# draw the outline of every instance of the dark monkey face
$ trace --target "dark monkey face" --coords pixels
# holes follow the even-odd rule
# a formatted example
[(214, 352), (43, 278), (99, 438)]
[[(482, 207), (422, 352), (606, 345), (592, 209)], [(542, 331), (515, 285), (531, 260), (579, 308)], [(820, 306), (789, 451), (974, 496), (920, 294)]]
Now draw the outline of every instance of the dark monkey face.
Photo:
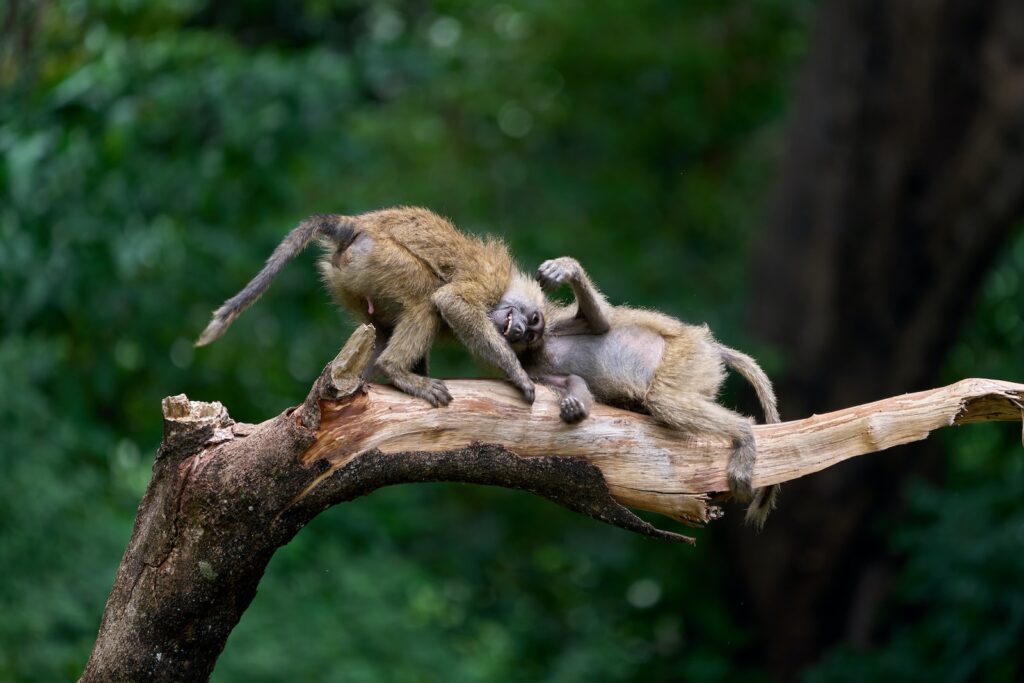
[(540, 341), (544, 332), (545, 324), (543, 313), (538, 306), (528, 301), (507, 296), (490, 312), (490, 319), (500, 334), (513, 346), (520, 345), (531, 346)]

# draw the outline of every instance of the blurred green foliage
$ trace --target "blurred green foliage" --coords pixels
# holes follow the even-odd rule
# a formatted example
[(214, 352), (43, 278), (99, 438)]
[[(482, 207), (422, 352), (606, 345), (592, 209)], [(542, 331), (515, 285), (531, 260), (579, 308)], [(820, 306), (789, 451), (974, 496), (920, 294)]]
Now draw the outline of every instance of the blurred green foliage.
[[(889, 551), (907, 563), (896, 580), (896, 593), (886, 606), (877, 640), (883, 645), (867, 652), (838, 647), (807, 679), (809, 683), (878, 680), (966, 682), (970, 681), (1017, 681), (1024, 672), (1024, 509), (1024, 462), (1019, 425), (982, 424), (936, 433), (948, 454), (943, 488), (919, 482), (910, 488), (907, 516), (891, 520)], [(975, 312), (944, 371), (948, 383), (967, 376), (1005, 378), (1020, 382), (1024, 377), (1020, 351), (1024, 341), (1024, 235), (1019, 235), (988, 276)]]
[[(318, 287), (309, 253), (281, 274), (271, 291), (214, 346), (197, 350), (190, 344), (214, 308), (243, 285), (287, 230), (307, 214), (420, 203), (448, 215), (466, 230), (503, 234), (527, 268), (564, 252), (578, 256), (612, 298), (710, 322), (725, 341), (750, 348), (740, 330), (747, 258), (777, 152), (787, 84), (805, 45), (808, 3), (773, 0), (439, 2), (120, 0), (69, 0), (44, 6), (27, 50), (12, 33), (0, 50), (0, 498), (0, 680), (70, 681), (83, 667), (160, 438), (159, 399), (175, 393), (224, 402), (237, 420), (258, 422), (297, 402), (351, 329)], [(519, 493), (433, 484), (390, 489), (323, 514), (275, 557), (253, 605), (229, 641), (213, 680), (410, 681), (759, 680), (749, 612), (728, 589), (733, 576), (711, 534), (695, 550), (637, 539)], [(912, 521), (894, 523), (893, 548), (909, 557), (901, 600), (924, 617), (896, 622), (890, 644), (875, 657), (837, 652), (815, 676), (828, 681), (855, 672), (897, 672), (934, 647), (972, 672), (999, 672), (1021, 636), (1021, 561), (992, 561), (1021, 542), (1021, 461), (1005, 432), (971, 429), (949, 440), (959, 494), (953, 507), (932, 489), (920, 488)], [(1021, 249), (1000, 268), (952, 368), (955, 373), (1019, 374)], [(460, 349), (446, 346), (432, 357), (438, 376), (476, 374)], [(986, 540), (965, 553), (960, 533)]]

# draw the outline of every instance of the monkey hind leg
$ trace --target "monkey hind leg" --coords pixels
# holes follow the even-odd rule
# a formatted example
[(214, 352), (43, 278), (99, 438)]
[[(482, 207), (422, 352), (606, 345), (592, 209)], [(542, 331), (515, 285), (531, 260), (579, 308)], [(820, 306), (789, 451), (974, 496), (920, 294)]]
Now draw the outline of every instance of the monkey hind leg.
[(376, 375), (381, 374), (376, 364), (390, 341), (391, 335), (391, 329), (384, 327), (380, 327), (376, 329), (373, 352), (370, 361), (364, 369), (362, 375), (363, 380), (367, 382), (373, 381)]
[(560, 418), (567, 423), (579, 422), (588, 416), (592, 407), (594, 400), (586, 381), (576, 375), (557, 375), (550, 374), (531, 376), (532, 379), (553, 389), (559, 397)]
[(727, 467), (727, 476), (731, 493), (740, 501), (753, 501), (748, 512), (748, 521), (761, 524), (774, 503), (774, 491), (759, 495), (763, 488), (755, 491), (752, 485), (753, 473), (756, 456), (756, 444), (751, 423), (748, 419), (722, 406), (705, 396), (688, 392), (670, 390), (656, 383), (646, 397), (645, 404), (652, 416), (669, 426), (686, 432), (719, 434), (731, 440), (733, 448)]
[(734, 496), (740, 501), (750, 501), (745, 514), (745, 522), (759, 530), (763, 527), (770, 512), (774, 509), (780, 488), (778, 484), (754, 489), (752, 486), (753, 472), (757, 455), (756, 444), (750, 423), (746, 422), (746, 426), (748, 433), (734, 441), (734, 450), (729, 462), (727, 472), (730, 488)]
[(425, 366), (425, 358), (440, 326), (440, 317), (430, 305), (420, 305), (405, 308), (386, 345), (376, 362), (377, 369), (391, 380), (395, 387), (406, 393), (426, 400), (435, 407), (450, 404), (451, 395), (442, 381), (415, 374), (412, 369), (421, 363)]

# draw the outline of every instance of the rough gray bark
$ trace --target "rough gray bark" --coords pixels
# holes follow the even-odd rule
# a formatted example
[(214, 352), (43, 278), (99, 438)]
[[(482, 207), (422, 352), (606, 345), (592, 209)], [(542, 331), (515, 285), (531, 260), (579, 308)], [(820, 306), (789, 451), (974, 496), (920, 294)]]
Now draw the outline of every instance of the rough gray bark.
[[(760, 241), (752, 306), (755, 331), (787, 356), (787, 372), (774, 377), (783, 415), (826, 410), (932, 385), (984, 276), (1024, 213), (1024, 4), (1017, 0), (927, 0), (920, 2), (825, 0), (814, 28), (812, 47), (792, 111), (788, 147), (775, 202)], [(772, 527), (758, 538), (737, 529), (732, 542), (735, 560), (761, 621), (760, 645), (778, 675), (788, 680), (837, 639), (868, 646), (888, 571), (877, 516), (891, 512), (915, 459), (861, 459), (790, 486)]]

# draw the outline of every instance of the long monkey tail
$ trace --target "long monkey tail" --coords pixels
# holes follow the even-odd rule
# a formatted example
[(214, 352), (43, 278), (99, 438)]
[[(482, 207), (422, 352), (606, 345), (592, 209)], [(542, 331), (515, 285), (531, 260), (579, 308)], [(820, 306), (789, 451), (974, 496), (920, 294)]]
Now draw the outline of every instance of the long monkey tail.
[[(718, 344), (722, 359), (726, 365), (740, 373), (754, 388), (762, 408), (766, 423), (780, 423), (776, 397), (770, 380), (753, 358), (734, 349)], [(775, 506), (780, 486), (776, 484), (771, 486), (758, 488), (755, 492), (754, 497), (747, 509), (745, 517), (746, 522), (760, 529)]]
[(780, 423), (780, 418), (777, 407), (777, 400), (770, 380), (761, 368), (753, 358), (741, 352), (721, 344), (717, 344), (723, 361), (726, 365), (740, 373), (754, 388), (763, 411), (766, 423)]
[(328, 214), (312, 216), (304, 220), (287, 235), (275, 249), (260, 272), (247, 284), (245, 288), (214, 311), (211, 321), (195, 343), (196, 347), (207, 345), (221, 336), (235, 319), (261, 296), (289, 260), (302, 251), (315, 237), (324, 237), (338, 244), (350, 243), (357, 233), (357, 228), (352, 219), (338, 215)]

